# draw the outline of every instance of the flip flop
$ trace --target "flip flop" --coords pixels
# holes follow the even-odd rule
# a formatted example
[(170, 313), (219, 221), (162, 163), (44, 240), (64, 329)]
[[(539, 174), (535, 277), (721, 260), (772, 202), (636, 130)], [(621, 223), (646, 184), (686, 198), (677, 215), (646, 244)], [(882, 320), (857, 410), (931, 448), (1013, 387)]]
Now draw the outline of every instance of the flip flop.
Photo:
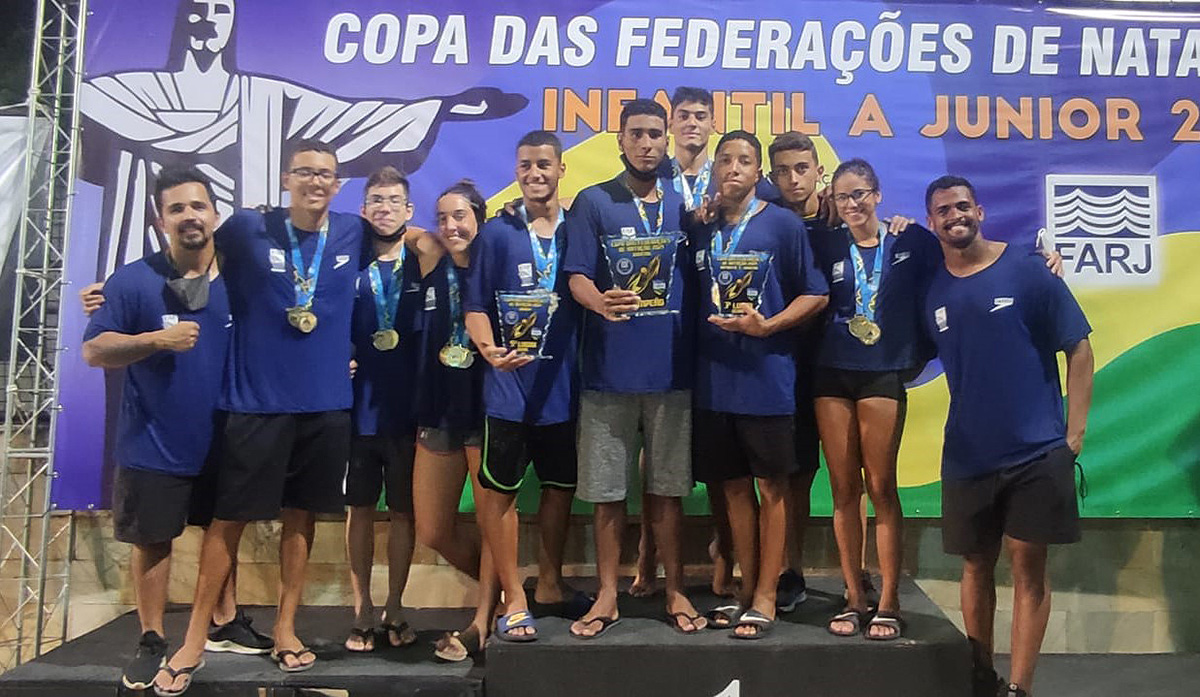
[(156, 683), (153, 687), (153, 692), (160, 697), (176, 697), (183, 694), (189, 689), (195, 674), (199, 670), (205, 667), (205, 662), (202, 658), (198, 664), (191, 666), (187, 666), (177, 669), (172, 668), (164, 662), (159, 670), (167, 673), (171, 678), (173, 683), (178, 676), (185, 676), (185, 680), (181, 688), (175, 690), (167, 688), (161, 688)]
[(620, 622), (620, 617), (615, 618), (603, 617), (596, 617), (584, 622), (586, 626), (598, 622), (602, 625), (595, 634), (589, 635), (578, 634), (573, 631), (568, 632), (573, 638), (581, 640), (590, 640), (598, 638), (607, 632), (609, 628)]
[[(438, 640), (434, 654), (439, 659), (450, 662), (460, 662), (483, 651), (484, 643), (476, 626), (471, 624), (467, 629), (461, 631), (447, 632)], [(462, 648), (462, 653), (449, 651), (456, 644)]]
[[(700, 632), (709, 626), (707, 618), (699, 615), (691, 615), (685, 612), (677, 612), (675, 613), (668, 613), (667, 620), (667, 624), (678, 633), (688, 635)], [(679, 621), (681, 618), (686, 620), (692, 625), (693, 629), (685, 629), (681, 626)]]
[[(388, 643), (393, 648), (401, 648), (409, 646), (415, 643), (417, 639), (410, 626), (407, 622), (403, 620), (397, 623), (383, 622), (380, 626), (380, 630), (384, 632)], [(400, 643), (394, 643), (391, 638), (393, 633), (400, 638)]]
[[(528, 610), (519, 610), (496, 618), (494, 635), (504, 642), (523, 643), (531, 642), (537, 639), (535, 618)], [(517, 628), (525, 628), (534, 630), (533, 634), (516, 635), (509, 632)]]
[[(730, 638), (742, 640), (757, 640), (763, 638), (774, 628), (775, 621), (757, 610), (751, 609), (743, 613), (729, 633)], [(752, 634), (738, 634), (736, 630), (743, 627), (754, 627), (756, 631)]]
[(705, 613), (709, 628), (716, 629), (726, 629), (734, 625), (734, 624), (743, 612), (742, 607), (736, 603), (728, 603), (717, 607)]
[[(315, 666), (317, 655), (309, 648), (305, 647), (298, 650), (285, 649), (272, 651), (270, 657), (281, 671), (287, 673), (296, 673), (306, 671)], [(308, 664), (300, 662), (300, 657), (306, 654), (313, 654), (314, 660)], [(293, 666), (289, 666), (286, 661), (287, 656), (291, 656), (297, 660), (297, 664)]]
[[(863, 635), (866, 639), (876, 641), (893, 641), (902, 637), (906, 624), (899, 612), (885, 611), (878, 611), (875, 615), (868, 623), (866, 627), (863, 631)], [(893, 633), (889, 635), (879, 636), (872, 636), (869, 631), (872, 626), (880, 626), (892, 629)]]
[(372, 629), (364, 629), (353, 627), (350, 630), (350, 637), (356, 637), (361, 640), (364, 648), (358, 649), (351, 648), (344, 643), (346, 650), (357, 653), (367, 653), (375, 651), (375, 635)]
[[(845, 608), (842, 612), (832, 617), (827, 623), (826, 627), (828, 632), (836, 636), (843, 637), (851, 637), (860, 635), (867, 612), (849, 608)], [(835, 622), (847, 622), (853, 625), (853, 631), (835, 631), (832, 626)]]

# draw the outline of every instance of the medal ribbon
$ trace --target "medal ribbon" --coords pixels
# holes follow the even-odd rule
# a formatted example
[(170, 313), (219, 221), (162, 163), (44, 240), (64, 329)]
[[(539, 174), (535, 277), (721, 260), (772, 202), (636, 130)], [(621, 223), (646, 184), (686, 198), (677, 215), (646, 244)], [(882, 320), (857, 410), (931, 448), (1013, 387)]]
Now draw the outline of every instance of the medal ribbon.
[(452, 260), (446, 267), (448, 290), (448, 304), (451, 323), (451, 330), (448, 345), (467, 347), (467, 335), (460, 292), (459, 280)]
[(760, 201), (752, 194), (749, 204), (738, 223), (732, 231), (728, 243), (722, 248), (722, 235), (719, 227), (714, 230), (710, 243), (710, 257), (717, 258), (735, 252), (749, 220), (754, 213)]
[(883, 261), (885, 254), (884, 245), (887, 234), (885, 227), (881, 222), (878, 229), (879, 240), (872, 272), (869, 277), (866, 272), (865, 265), (857, 245), (847, 229), (847, 234), (850, 239), (850, 254), (854, 265), (855, 279), (855, 291), (856, 313), (874, 322), (876, 301), (883, 271)]
[(329, 226), (329, 220), (327, 216), (325, 221), (318, 233), (318, 239), (316, 248), (306, 274), (302, 275), (303, 261), (299, 242), (290, 218), (284, 220), (288, 234), (293, 270), (294, 287), (297, 307), (306, 309), (311, 307), (316, 291), (320, 267), (328, 236)]
[[(549, 292), (554, 290), (557, 269), (557, 241), (555, 237), (550, 238), (550, 243), (548, 251), (544, 249), (540, 238), (536, 234), (523, 203), (518, 209), (528, 231), (532, 253), (537, 271), (538, 285)], [(555, 232), (565, 222), (565, 216), (560, 206), (555, 227)]]
[(403, 267), (405, 260), (405, 249), (402, 245), (399, 257), (395, 262), (389, 286), (384, 284), (378, 260), (372, 261), (368, 268), (371, 289), (373, 297), (377, 322), (377, 329), (381, 331), (394, 328), (398, 305), (403, 287)]
[(672, 160), (675, 173), (676, 188), (688, 204), (688, 209), (692, 210), (701, 207), (710, 182), (712, 171), (712, 160), (707, 160), (702, 166), (700, 171), (697, 175), (695, 183), (695, 189), (691, 188), (684, 173), (677, 160)]
[(662, 234), (663, 227), (665, 204), (661, 179), (656, 179), (655, 186), (655, 190), (658, 198), (659, 206), (657, 217), (657, 227), (652, 229), (641, 198), (626, 183), (626, 187), (630, 192), (639, 214), (642, 224), (647, 236), (657, 236)]

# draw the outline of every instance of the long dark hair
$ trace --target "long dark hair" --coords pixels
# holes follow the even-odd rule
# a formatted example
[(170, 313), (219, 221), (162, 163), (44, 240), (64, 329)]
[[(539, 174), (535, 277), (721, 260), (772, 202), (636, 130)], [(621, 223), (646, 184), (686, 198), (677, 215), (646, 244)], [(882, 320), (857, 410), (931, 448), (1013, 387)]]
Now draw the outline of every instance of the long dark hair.
[(476, 218), (478, 227), (482, 227), (486, 219), (486, 202), (474, 183), (471, 179), (463, 178), (453, 184), (438, 195), (437, 200), (447, 195), (454, 194), (463, 196), (468, 202)]

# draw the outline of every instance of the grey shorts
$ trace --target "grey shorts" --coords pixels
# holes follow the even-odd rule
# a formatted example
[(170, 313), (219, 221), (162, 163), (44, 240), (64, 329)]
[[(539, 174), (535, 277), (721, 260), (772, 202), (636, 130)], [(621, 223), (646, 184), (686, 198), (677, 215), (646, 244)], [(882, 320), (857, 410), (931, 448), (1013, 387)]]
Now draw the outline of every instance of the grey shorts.
[(580, 401), (578, 448), (578, 482), (576, 497), (586, 502), (603, 503), (623, 501), (627, 495), (630, 471), (637, 473), (639, 444), (644, 442), (645, 458), (645, 491), (654, 495), (668, 497), (685, 497), (691, 492), (693, 485), (691, 466), (691, 391), (679, 391), (639, 394), (583, 391)]
[(456, 452), (467, 447), (478, 448), (482, 447), (483, 438), (482, 429), (476, 430), (442, 429), (436, 428), (422, 427), (417, 430), (416, 442), (427, 450), (442, 454)]

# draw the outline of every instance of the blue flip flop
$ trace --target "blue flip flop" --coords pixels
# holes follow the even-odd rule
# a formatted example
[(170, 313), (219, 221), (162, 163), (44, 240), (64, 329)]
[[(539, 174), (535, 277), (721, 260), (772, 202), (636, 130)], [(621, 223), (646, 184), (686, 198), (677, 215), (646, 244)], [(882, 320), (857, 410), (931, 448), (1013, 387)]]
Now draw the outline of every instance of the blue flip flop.
[[(531, 642), (537, 640), (535, 617), (527, 610), (519, 610), (496, 618), (495, 623), (495, 636), (502, 641), (518, 643)], [(525, 628), (534, 630), (534, 634), (515, 635), (509, 633), (515, 628)]]

